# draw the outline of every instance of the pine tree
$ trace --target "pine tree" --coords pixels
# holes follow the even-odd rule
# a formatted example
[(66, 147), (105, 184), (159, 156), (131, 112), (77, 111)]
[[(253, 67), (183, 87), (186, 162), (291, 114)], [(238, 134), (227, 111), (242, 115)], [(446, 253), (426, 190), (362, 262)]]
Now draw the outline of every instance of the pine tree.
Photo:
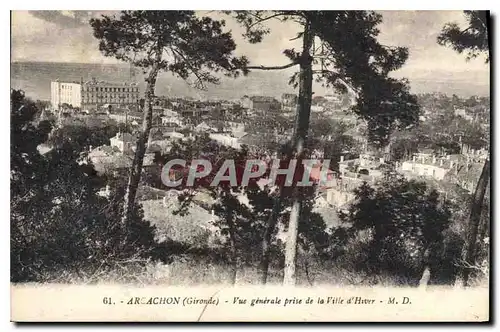
[[(40, 154), (37, 149), (40, 144), (46, 143), (52, 126), (44, 121), (34, 121), (38, 111), (34, 103), (25, 98), (21, 91), (12, 91), (11, 96), (11, 269), (11, 281), (52, 281), (56, 278), (65, 279), (65, 273), (82, 278), (100, 273), (104, 270), (113, 268), (123, 260), (134, 258), (149, 259), (155, 246), (152, 226), (143, 220), (141, 209), (135, 208), (127, 235), (128, 242), (123, 242), (124, 235), (120, 226), (121, 206), (118, 196), (124, 197), (119, 183), (110, 183), (109, 179), (101, 178), (90, 164), (81, 164), (81, 155), (88, 151), (84, 144), (74, 144), (74, 142), (89, 142), (91, 132), (68, 131), (65, 140), (57, 140), (50, 151)], [(109, 197), (100, 196), (99, 192), (108, 183), (112, 191)]]
[[(419, 110), (415, 96), (409, 93), (408, 81), (390, 78), (388, 73), (401, 67), (409, 56), (407, 48), (382, 46), (376, 39), (379, 32), (377, 26), (382, 20), (381, 15), (373, 12), (358, 11), (237, 11), (231, 13), (246, 29), (246, 36), (251, 43), (259, 43), (270, 31), (265, 25), (266, 21), (273, 19), (283, 22), (292, 21), (298, 23), (302, 30), (296, 38), (302, 40), (302, 50), (287, 49), (282, 52), (291, 60), (289, 64), (274, 66), (247, 66), (247, 70), (280, 70), (298, 66), (300, 70), (290, 78), (290, 83), (299, 88), (299, 94), (293, 140), (293, 153), (298, 159), (305, 158), (304, 149), (307, 142), (312, 95), (312, 85), (314, 77), (325, 84), (344, 91), (348, 89), (356, 95), (357, 101), (352, 111), (367, 122), (369, 141), (376, 146), (384, 146), (388, 141), (390, 133), (396, 128), (403, 128), (418, 122)], [(295, 281), (295, 262), (297, 238), (297, 229), (301, 213), (300, 196), (299, 189), (295, 189), (286, 252), (286, 261), (284, 283), (293, 285)], [(269, 227), (273, 227), (275, 222), (270, 220)], [(279, 210), (279, 198), (276, 204)]]
[(362, 262), (364, 269), (373, 276), (387, 273), (410, 282), (416, 283), (423, 269), (433, 266), (439, 266), (439, 255), (435, 249), (442, 246), (444, 239), (443, 232), (449, 227), (451, 215), (448, 202), (440, 198), (438, 193), (427, 186), (425, 182), (419, 182), (406, 179), (400, 175), (387, 173), (381, 181), (374, 186), (364, 183), (355, 190), (355, 200), (346, 213), (341, 213), (341, 220), (351, 226), (351, 234), (369, 233), (369, 246), (366, 261)]
[[(489, 12), (485, 11), (464, 11), (468, 25), (463, 31), (456, 23), (449, 23), (444, 26), (437, 40), (440, 45), (451, 47), (459, 53), (467, 52), (467, 60), (483, 55), (486, 57), (485, 62), (488, 63), (490, 58), (489, 50), (490, 48), (489, 33), (490, 27)], [(466, 234), (466, 244), (464, 248), (462, 260), (469, 265), (475, 265), (476, 255), (476, 248), (478, 231), (485, 194), (490, 180), (490, 162), (489, 157), (486, 160), (473, 196), (473, 200), (470, 211), (468, 227)], [(460, 279), (462, 286), (467, 286), (469, 279), (470, 272), (469, 268), (463, 267)]]
[(232, 56), (236, 46), (230, 33), (222, 32), (225, 22), (213, 20), (207, 17), (197, 17), (193, 11), (122, 11), (119, 17), (109, 16), (104, 16), (98, 19), (91, 19), (90, 24), (94, 30), (94, 35), (99, 41), (99, 48), (103, 54), (130, 63), (134, 66), (141, 68), (147, 73), (144, 101), (142, 130), (137, 141), (135, 155), (130, 172), (127, 189), (125, 196), (125, 208), (122, 219), (124, 229), (128, 227), (129, 217), (133, 210), (137, 189), (140, 181), (146, 146), (152, 125), (152, 100), (155, 95), (155, 88), (158, 75), (161, 71), (167, 71), (183, 79), (194, 78), (194, 87), (203, 88), (206, 83), (218, 84), (219, 80), (212, 72), (221, 72), (230, 76), (236, 76), (243, 71), (232, 68), (244, 68), (247, 61), (244, 57), (238, 58)]

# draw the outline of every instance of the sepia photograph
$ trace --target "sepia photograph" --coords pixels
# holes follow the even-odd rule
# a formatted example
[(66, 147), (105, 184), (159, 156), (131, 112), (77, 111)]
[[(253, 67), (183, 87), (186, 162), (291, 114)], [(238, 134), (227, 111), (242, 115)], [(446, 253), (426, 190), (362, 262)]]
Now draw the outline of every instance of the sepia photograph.
[(126, 10), (118, 11), (76, 10), (14, 10), (10, 12), (10, 256), (11, 321), (16, 322), (423, 322), (490, 322), (491, 172), (490, 58), (492, 19), (488, 10)]

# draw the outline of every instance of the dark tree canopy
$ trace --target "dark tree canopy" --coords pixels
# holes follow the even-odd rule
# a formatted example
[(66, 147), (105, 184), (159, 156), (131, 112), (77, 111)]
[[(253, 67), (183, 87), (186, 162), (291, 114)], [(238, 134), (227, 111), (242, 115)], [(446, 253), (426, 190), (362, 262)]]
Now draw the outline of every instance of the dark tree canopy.
[[(68, 131), (59, 131), (53, 143), (53, 149), (43, 154), (38, 152), (38, 145), (46, 143), (52, 126), (46, 121), (35, 122), (35, 117), (39, 111), (34, 103), (25, 98), (22, 91), (12, 90), (11, 95), (11, 233), (11, 280), (16, 281), (46, 281), (65, 277), (65, 272), (75, 272), (80, 277), (93, 275), (101, 269), (108, 269), (120, 260), (148, 256), (152, 253), (154, 242), (154, 230), (148, 223), (143, 221), (142, 210), (136, 209), (126, 241), (122, 241), (122, 235), (117, 226), (122, 208), (117, 199), (121, 194), (123, 184), (98, 177), (90, 164), (80, 163), (79, 155), (87, 142), (92, 142), (91, 132), (68, 127)], [(107, 198), (98, 193), (107, 183), (112, 191)]]
[(184, 79), (195, 76), (194, 86), (203, 87), (205, 83), (218, 83), (219, 79), (212, 73), (222, 71), (227, 75), (236, 76), (240, 71), (228, 71), (233, 67), (244, 68), (248, 60), (244, 57), (236, 58), (232, 54), (236, 47), (230, 32), (224, 32), (225, 21), (216, 21), (206, 17), (197, 17), (194, 11), (123, 11), (118, 18), (105, 16), (99, 19), (91, 19), (90, 23), (94, 31), (94, 35), (99, 41), (99, 49), (107, 56), (112, 56), (141, 68), (149, 68), (157, 64), (160, 70), (168, 71)]
[[(377, 27), (382, 21), (382, 15), (370, 11), (237, 11), (233, 15), (246, 29), (245, 37), (252, 43), (260, 42), (270, 31), (265, 25), (266, 20), (275, 19), (286, 21), (292, 20), (301, 25), (308, 25), (313, 35), (321, 41), (313, 46), (312, 55), (316, 81), (346, 93), (347, 88), (357, 96), (357, 103), (352, 107), (352, 111), (367, 122), (369, 139), (375, 145), (387, 145), (391, 133), (394, 129), (407, 127), (418, 122), (419, 108), (416, 97), (410, 93), (408, 81), (404, 79), (395, 79), (388, 76), (393, 71), (401, 68), (408, 58), (408, 50), (403, 47), (382, 46), (377, 39), (379, 32)], [(282, 52), (291, 60), (290, 64), (272, 67), (247, 66), (247, 69), (284, 69), (298, 64), (308, 59), (302, 59), (300, 53), (293, 49), (286, 49)], [(291, 78), (290, 83), (296, 85), (299, 74), (295, 73)], [(299, 33), (296, 38), (302, 38), (304, 33)]]
[(439, 44), (445, 46), (450, 47), (459, 53), (467, 52), (467, 60), (478, 57), (480, 55), (485, 55), (487, 63), (490, 57), (489, 52), (488, 25), (489, 11), (464, 11), (464, 14), (467, 20), (468, 25), (465, 29), (461, 29), (457, 23), (447, 23), (443, 28), (437, 39)]
[(130, 212), (134, 209), (134, 203), (141, 176), (147, 141), (151, 130), (153, 119), (152, 104), (155, 94), (155, 88), (158, 75), (161, 71), (169, 71), (174, 75), (186, 80), (194, 77), (194, 86), (198, 88), (204, 88), (206, 83), (219, 83), (219, 79), (214, 73), (221, 72), (229, 76), (236, 76), (242, 72), (246, 74), (247, 59), (243, 57), (238, 58), (233, 55), (236, 45), (233, 40), (230, 32), (223, 32), (224, 21), (213, 20), (208, 17), (197, 17), (194, 11), (122, 11), (119, 17), (111, 16), (103, 16), (99, 19), (91, 19), (90, 24), (93, 29), (94, 35), (99, 41), (99, 49), (104, 55), (117, 58), (137, 67), (141, 67), (147, 74), (143, 113), (143, 120), (142, 129), (137, 139), (134, 157), (130, 171), (127, 189), (125, 193), (125, 207), (122, 219), (123, 228), (127, 227)]
[[(463, 11), (468, 23), (468, 27), (461, 31), (457, 23), (449, 23), (445, 25), (437, 40), (439, 44), (451, 47), (459, 53), (468, 52), (467, 59), (475, 58), (483, 53), (486, 57), (486, 63), (489, 63), (489, 40), (488, 35), (489, 15), (489, 11)], [(469, 224), (466, 232), (467, 236), (467, 240), (462, 255), (463, 261), (473, 265), (477, 258), (476, 245), (481, 219), (481, 213), (487, 188), (490, 181), (490, 162), (489, 157), (486, 160), (473, 196), (469, 218)], [(469, 143), (479, 146), (484, 143), (481, 133), (477, 135), (478, 131), (470, 130), (468, 134), (470, 139)], [(464, 286), (468, 285), (469, 276), (471, 272), (468, 267), (462, 267), (461, 276), (461, 284)]]
[(419, 280), (420, 274), (419, 270), (423, 264), (441, 264), (440, 254), (442, 249), (444, 238), (443, 232), (449, 228), (451, 214), (448, 201), (442, 199), (436, 190), (430, 188), (426, 183), (413, 180), (406, 180), (403, 176), (387, 173), (385, 177), (374, 187), (364, 183), (355, 190), (356, 201), (351, 205), (346, 213), (341, 213), (341, 219), (350, 225), (351, 229), (356, 232), (369, 230), (369, 244), (366, 260), (362, 268), (379, 272), (388, 272), (395, 275), (406, 276), (413, 275), (413, 279)]

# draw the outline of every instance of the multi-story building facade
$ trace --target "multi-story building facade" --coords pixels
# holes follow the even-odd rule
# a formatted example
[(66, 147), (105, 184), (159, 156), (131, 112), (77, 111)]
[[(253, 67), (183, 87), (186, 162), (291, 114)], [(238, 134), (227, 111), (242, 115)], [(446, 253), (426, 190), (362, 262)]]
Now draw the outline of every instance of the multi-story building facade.
[(455, 161), (441, 158), (437, 159), (435, 155), (429, 158), (413, 156), (412, 161), (404, 161), (401, 165), (401, 172), (407, 172), (414, 175), (434, 178), (436, 180), (443, 180), (446, 175), (456, 164), (454, 166), (454, 162)]
[(414, 176), (433, 179), (437, 181), (442, 181), (455, 184), (468, 191), (472, 194), (478, 181), (484, 165), (484, 160), (478, 155), (467, 155), (461, 154), (449, 155), (438, 157), (434, 155), (415, 154), (411, 160), (404, 161), (398, 168), (404, 174), (409, 177)]
[(60, 108), (64, 104), (70, 105), (73, 107), (81, 107), (81, 100), (82, 102), (81, 93), (81, 84), (74, 82), (62, 82), (56, 81), (51, 83), (51, 103), (53, 108), (56, 109)]
[(94, 81), (85, 82), (82, 86), (82, 108), (96, 108), (107, 104), (113, 106), (119, 107), (134, 106), (139, 105), (139, 88), (137, 83), (112, 83), (92, 80)]
[(104, 106), (119, 107), (139, 106), (139, 88), (137, 83), (114, 83), (99, 81), (95, 80), (84, 82), (58, 82), (60, 81), (51, 82), (51, 101), (53, 108), (60, 108), (61, 104), (66, 104), (83, 109), (97, 109)]

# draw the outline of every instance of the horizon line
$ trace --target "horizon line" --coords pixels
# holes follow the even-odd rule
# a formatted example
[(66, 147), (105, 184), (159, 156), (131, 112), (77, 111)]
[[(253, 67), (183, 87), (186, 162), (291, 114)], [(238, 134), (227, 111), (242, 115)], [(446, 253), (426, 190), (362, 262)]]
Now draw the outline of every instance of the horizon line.
[(113, 65), (128, 65), (130, 64), (126, 62), (114, 63), (94, 62), (83, 62), (63, 61), (48, 61), (28, 60), (12, 60), (11, 58), (10, 63), (62, 63), (81, 64), (94, 64)]

